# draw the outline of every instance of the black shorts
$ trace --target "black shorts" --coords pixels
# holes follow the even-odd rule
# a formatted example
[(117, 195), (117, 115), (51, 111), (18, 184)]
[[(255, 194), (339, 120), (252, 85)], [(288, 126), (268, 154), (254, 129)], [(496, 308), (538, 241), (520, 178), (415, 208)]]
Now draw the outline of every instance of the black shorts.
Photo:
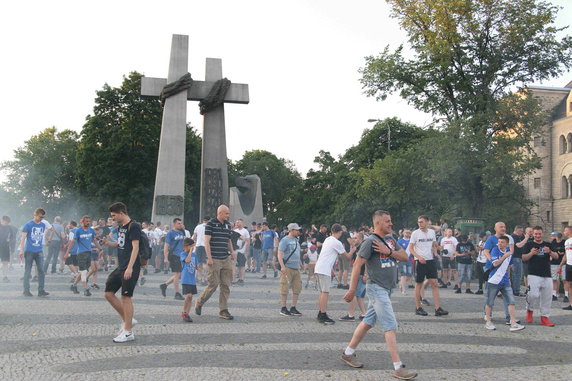
[(176, 272), (178, 273), (182, 272), (182, 267), (181, 260), (179, 256), (173, 254), (169, 254), (168, 259), (170, 264), (170, 268), (172, 272)]
[(246, 258), (244, 254), (242, 253), (237, 253), (237, 259), (236, 266), (239, 267), (245, 267), (246, 263)]
[(78, 262), (77, 266), (79, 267), (79, 271), (89, 270), (89, 269), (91, 265), (91, 252), (81, 252), (83, 253), (79, 253), (76, 257)]
[(0, 246), (0, 260), (3, 262), (9, 262), (10, 260), (10, 250), (9, 246)]
[(91, 262), (98, 262), (99, 260), (99, 254), (96, 252), (91, 252)]
[(566, 263), (565, 270), (565, 278), (567, 282), (571, 282), (572, 284), (572, 266), (567, 264)]
[(456, 270), (457, 268), (457, 264), (454, 258), (446, 257), (442, 256), (442, 268), (445, 269), (451, 269)]
[(76, 254), (72, 255), (70, 254), (66, 260), (65, 263), (65, 265), (72, 265), (77, 267), (78, 265), (78, 257)]
[(421, 262), (416, 261), (416, 283), (422, 283), (426, 279), (437, 279), (437, 268), (435, 260), (427, 260), (425, 264), (419, 263)]
[(197, 293), (197, 289), (196, 285), (182, 284), (182, 294), (185, 295), (189, 294), (196, 295)]
[(117, 268), (109, 275), (107, 279), (105, 288), (105, 292), (111, 292), (115, 294), (121, 287), (121, 295), (123, 296), (132, 297), (136, 285), (139, 278), (140, 271), (140, 267), (134, 267), (131, 278), (127, 280), (124, 279), (124, 269)]

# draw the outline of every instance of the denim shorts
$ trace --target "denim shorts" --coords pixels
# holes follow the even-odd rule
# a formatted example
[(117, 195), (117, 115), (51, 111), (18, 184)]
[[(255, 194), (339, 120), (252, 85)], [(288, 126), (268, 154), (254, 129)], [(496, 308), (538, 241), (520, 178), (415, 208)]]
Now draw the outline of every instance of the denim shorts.
[(399, 262), (398, 267), (400, 276), (404, 276), (411, 277), (412, 275), (412, 265), (411, 261), (406, 261), (408, 262)]
[(495, 299), (499, 291), (502, 294), (505, 305), (514, 305), (515, 301), (512, 289), (510, 285), (502, 285), (494, 284), (487, 282), (487, 288), (486, 292), (487, 300), (486, 304), (492, 308), (494, 304)]
[(368, 309), (364, 318), (363, 322), (373, 327), (374, 327), (379, 318), (380, 325), (384, 331), (397, 330), (397, 323), (392, 306), (391, 299), (390, 301), (391, 290), (382, 287), (373, 283), (368, 283), (366, 286), (366, 292), (369, 299)]
[(355, 296), (360, 298), (364, 298), (365, 296), (366, 290), (366, 286), (364, 282), (363, 281), (363, 277), (361, 274), (358, 279), (357, 287), (356, 289)]
[(274, 259), (274, 248), (271, 248), (267, 249), (262, 249), (261, 256), (260, 258), (261, 262), (272, 262)]
[(458, 263), (458, 279), (459, 283), (469, 283), (471, 282), (472, 272), (472, 264)]

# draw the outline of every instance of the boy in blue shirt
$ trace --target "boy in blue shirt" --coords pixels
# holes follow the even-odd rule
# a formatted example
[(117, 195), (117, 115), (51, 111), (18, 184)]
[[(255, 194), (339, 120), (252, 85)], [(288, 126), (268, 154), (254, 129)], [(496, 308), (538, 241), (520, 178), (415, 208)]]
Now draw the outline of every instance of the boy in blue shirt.
[(196, 279), (195, 273), (197, 264), (197, 255), (194, 253), (195, 243), (191, 238), (185, 238), (183, 242), (183, 251), (179, 253), (182, 268), (181, 277), (182, 290), (184, 297), (184, 302), (182, 315), (182, 319), (186, 322), (192, 322), (189, 312), (192, 304), (192, 297), (197, 294)]
[(38, 280), (38, 296), (43, 297), (49, 295), (44, 289), (45, 275), (43, 268), (43, 257), (42, 246), (44, 234), (46, 226), (42, 221), (45, 217), (45, 213), (44, 209), (39, 208), (35, 210), (33, 219), (24, 225), (21, 236), (20, 249), (20, 256), (25, 258), (25, 263), (24, 281), (23, 285), (24, 289), (23, 295), (31, 298), (30, 285), (30, 280), (33, 261), (37, 264)]
[(509, 247), (509, 238), (504, 235), (498, 238), (498, 244), (490, 252), (491, 269), (488, 280), (487, 289), (487, 300), (485, 308), (485, 315), (486, 321), (485, 328), (491, 330), (497, 329), (491, 321), (491, 313), (495, 298), (499, 292), (502, 294), (505, 305), (508, 309), (510, 317), (510, 332), (523, 330), (525, 327), (516, 322), (515, 302), (513, 293), (508, 276), (509, 267), (512, 262), (512, 255)]

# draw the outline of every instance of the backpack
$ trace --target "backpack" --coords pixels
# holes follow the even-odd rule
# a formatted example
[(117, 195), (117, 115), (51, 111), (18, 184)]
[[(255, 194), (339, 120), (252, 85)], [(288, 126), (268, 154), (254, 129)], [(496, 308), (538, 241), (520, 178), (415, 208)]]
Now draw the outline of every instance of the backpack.
[[(148, 237), (147, 236), (144, 232), (141, 232), (140, 238), (139, 241), (139, 253), (138, 253), (141, 265), (143, 266), (147, 265), (148, 261), (151, 257), (151, 250)], [(131, 226), (131, 223), (138, 223), (134, 221), (133, 221), (129, 223), (128, 232)]]

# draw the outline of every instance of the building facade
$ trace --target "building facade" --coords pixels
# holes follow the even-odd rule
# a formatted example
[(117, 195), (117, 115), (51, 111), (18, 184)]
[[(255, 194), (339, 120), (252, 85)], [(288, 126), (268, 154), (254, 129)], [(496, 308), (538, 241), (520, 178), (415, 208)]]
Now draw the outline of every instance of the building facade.
[(548, 124), (544, 126), (542, 135), (534, 138), (533, 146), (535, 151), (542, 159), (542, 168), (529, 175), (524, 181), (524, 186), (528, 196), (536, 205), (532, 207), (528, 222), (530, 226), (542, 225), (546, 232), (557, 231), (562, 231), (564, 226), (572, 224), (572, 82), (562, 88), (533, 86), (529, 87), (535, 97), (541, 100), (544, 109), (549, 113), (550, 117)]

